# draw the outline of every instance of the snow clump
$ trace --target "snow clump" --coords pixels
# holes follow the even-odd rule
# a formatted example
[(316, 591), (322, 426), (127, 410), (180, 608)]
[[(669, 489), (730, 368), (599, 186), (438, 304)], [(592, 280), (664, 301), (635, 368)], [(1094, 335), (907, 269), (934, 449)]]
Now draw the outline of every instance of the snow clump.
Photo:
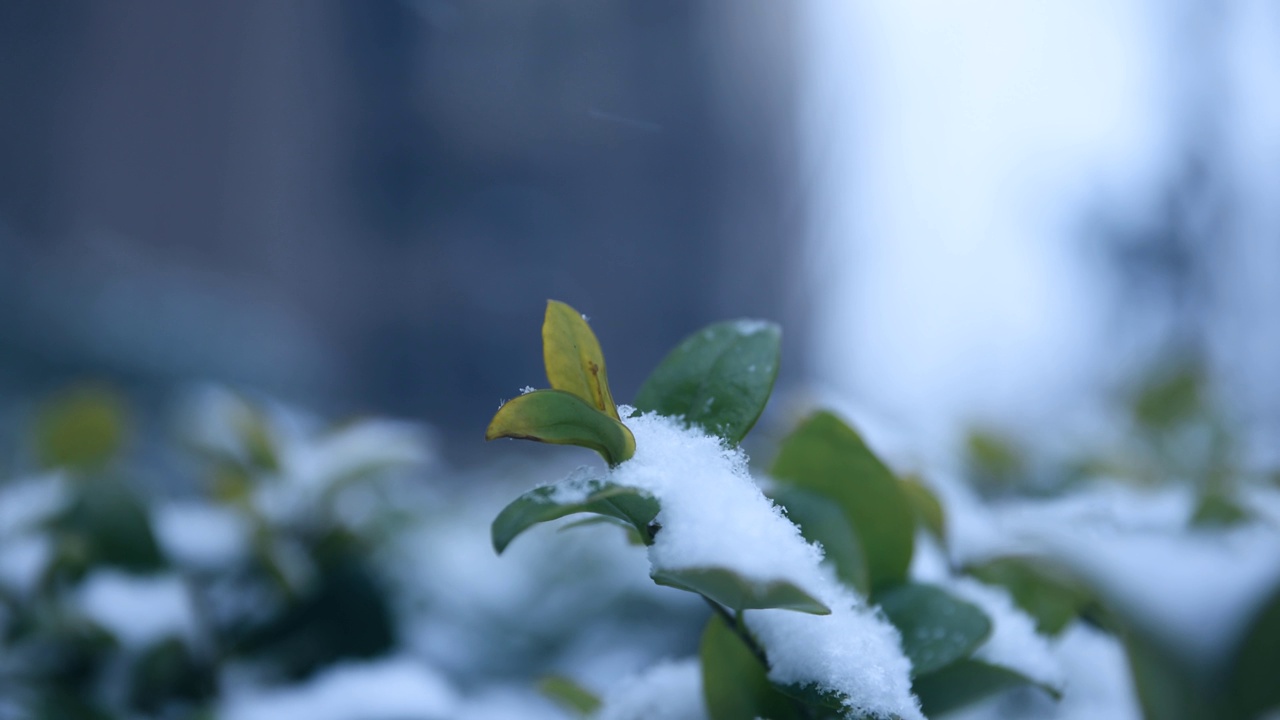
[(849, 714), (924, 720), (911, 688), (910, 663), (901, 651), (897, 631), (838, 581), (822, 561), (821, 549), (805, 541), (796, 526), (762, 493), (749, 474), (746, 455), (696, 428), (687, 428), (680, 420), (649, 414), (629, 417), (626, 423), (636, 437), (636, 456), (608, 473), (607, 481), (644, 490), (655, 496), (663, 507), (656, 519), (661, 528), (648, 552), (653, 572), (719, 567), (758, 582), (787, 581), (824, 603), (832, 614), (821, 616), (780, 609), (752, 610), (745, 615), (746, 622), (763, 644), (770, 659), (770, 679), (778, 683), (810, 686), (839, 696)]

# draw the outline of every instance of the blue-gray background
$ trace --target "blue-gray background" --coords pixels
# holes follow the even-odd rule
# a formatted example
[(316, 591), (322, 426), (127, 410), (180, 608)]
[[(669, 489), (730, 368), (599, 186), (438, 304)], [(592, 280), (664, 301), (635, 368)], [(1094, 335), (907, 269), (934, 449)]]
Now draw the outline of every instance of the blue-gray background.
[(9, 0), (0, 12), (0, 394), (19, 403), (81, 378), (107, 379), (159, 404), (188, 382), (213, 380), (262, 391), (338, 416), (370, 412), (425, 419), (455, 437), (460, 453), (478, 450), (480, 429), (499, 400), (542, 380), (537, 328), (546, 297), (564, 299), (591, 315), (608, 355), (616, 397), (627, 399), (666, 349), (699, 324), (726, 317), (763, 316), (786, 325), (785, 382), (864, 402), (925, 437), (976, 419), (1021, 428), (1028, 418), (1051, 430), (1142, 370), (1175, 356), (1203, 364), (1262, 446), (1280, 430), (1279, 284), (1280, 14), (1267, 2), (1054, 3), (1035, 10), (976, 4), (642, 0), (611, 2), (127, 2)]

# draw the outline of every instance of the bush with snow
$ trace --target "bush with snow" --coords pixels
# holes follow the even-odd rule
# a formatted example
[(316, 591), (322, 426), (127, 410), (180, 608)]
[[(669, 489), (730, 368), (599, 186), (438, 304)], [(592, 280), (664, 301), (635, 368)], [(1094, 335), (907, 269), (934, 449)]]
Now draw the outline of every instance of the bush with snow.
[[(989, 433), (975, 439), (959, 472), (934, 464), (895, 472), (839, 414), (814, 411), (777, 443), (769, 466), (753, 466), (740, 445), (763, 411), (778, 371), (780, 331), (760, 320), (719, 323), (694, 334), (667, 356), (628, 406), (614, 401), (599, 343), (581, 315), (564, 304), (550, 303), (542, 332), (549, 390), (527, 390), (501, 407), (486, 434), (586, 447), (601, 455), (603, 465), (553, 471), (565, 479), (529, 489), (503, 508), (492, 495), (493, 482), (516, 496), (549, 468), (507, 464), (463, 476), (437, 463), (422, 427), (372, 418), (329, 426), (288, 408), (219, 390), (195, 393), (181, 417), (182, 449), (140, 465), (127, 449), (131, 426), (121, 398), (97, 389), (54, 398), (36, 422), (30, 470), (0, 486), (0, 718), (420, 718), (427, 720), (702, 718), (713, 720), (859, 718), (1203, 720), (1276, 717), (1280, 702), (1280, 490), (1259, 471), (1236, 466), (1223, 425), (1185, 400), (1185, 380), (1157, 384), (1135, 404), (1131, 441), (1085, 462), (1030, 463)], [(143, 492), (159, 469), (196, 480), (187, 492)], [(528, 531), (549, 522), (573, 532)], [(1086, 483), (1085, 475), (1133, 479)]]
[[(924, 486), (904, 483), (881, 462), (851, 428), (829, 412), (814, 415), (784, 441), (764, 489), (751, 474), (745, 454), (737, 447), (764, 409), (777, 373), (780, 333), (776, 326), (755, 320), (721, 323), (693, 335), (671, 353), (642, 387), (633, 406), (614, 406), (599, 344), (579, 313), (552, 301), (543, 326), (544, 355), (551, 388), (524, 394), (500, 408), (486, 435), (577, 445), (598, 451), (610, 467), (601, 474), (583, 468), (560, 483), (534, 488), (507, 507), (493, 523), (494, 544), (499, 553), (529, 526), (583, 511), (620, 524), (647, 549), (653, 581), (701, 595), (714, 613), (704, 633), (700, 662), (703, 683), (670, 683), (701, 696), (683, 700), (714, 718), (843, 716), (910, 719), (947, 711), (1009, 686), (1032, 685), (1057, 695), (1060, 682), (1044, 644), (1035, 645), (1031, 622), (996, 590), (949, 579), (943, 583), (918, 583), (909, 576), (916, 533), (936, 523), (940, 505)], [(602, 717), (642, 717), (645, 700), (631, 690), (620, 701), (606, 695)]]

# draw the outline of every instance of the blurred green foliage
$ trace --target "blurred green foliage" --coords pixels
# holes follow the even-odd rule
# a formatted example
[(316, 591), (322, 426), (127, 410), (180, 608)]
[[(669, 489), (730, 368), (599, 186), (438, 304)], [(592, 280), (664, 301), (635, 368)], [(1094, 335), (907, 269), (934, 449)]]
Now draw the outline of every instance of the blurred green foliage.
[[(159, 540), (154, 526), (159, 498), (140, 494), (132, 480), (132, 413), (122, 396), (103, 385), (83, 385), (54, 396), (39, 409), (31, 425), (32, 475), (0, 482), (10, 518), (0, 543), (46, 548), (29, 584), (0, 583), (0, 641), (6, 661), (0, 673), (4, 701), (23, 717), (50, 720), (69, 718), (211, 718), (223, 674), (234, 664), (257, 664), (279, 679), (301, 679), (338, 660), (384, 655), (399, 639), (386, 584), (372, 560), (376, 542), (340, 522), (333, 486), (377, 481), (402, 462), (393, 448), (382, 458), (376, 446), (331, 475), (303, 480), (282, 458), (287, 454), (313, 453), (343, 432), (341, 428), (290, 438), (267, 411), (242, 398), (227, 395), (223, 415), (213, 419), (225, 442), (211, 445), (197, 440), (185, 444), (196, 473), (205, 481), (203, 494), (186, 501), (241, 519), (248, 530), (248, 552), (211, 568), (168, 553)], [(194, 628), (161, 627), (157, 636), (145, 634), (155, 607), (130, 605), (129, 587), (155, 587), (178, 588), (196, 615)], [(127, 624), (145, 629), (143, 634), (102, 620), (95, 603), (114, 603), (106, 611), (137, 615)], [(294, 515), (274, 514), (265, 497), (300, 506)], [(96, 602), (90, 595), (106, 582), (117, 596)], [(254, 601), (226, 602), (237, 595)]]

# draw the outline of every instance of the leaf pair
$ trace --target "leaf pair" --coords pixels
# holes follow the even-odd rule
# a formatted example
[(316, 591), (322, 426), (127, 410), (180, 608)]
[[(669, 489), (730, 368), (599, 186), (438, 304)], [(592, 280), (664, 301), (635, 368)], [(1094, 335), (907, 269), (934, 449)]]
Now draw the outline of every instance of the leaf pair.
[(534, 391), (515, 398), (501, 407), (486, 430), (486, 441), (506, 437), (585, 447), (598, 452), (610, 466), (615, 466), (635, 455), (635, 441), (629, 429), (621, 422), (608, 385), (606, 366), (599, 342), (583, 317), (569, 305), (553, 300), (548, 302), (542, 331), (544, 362), (551, 389)]
[[(666, 357), (643, 384), (634, 402), (637, 410), (682, 418), (733, 445), (739, 444), (761, 415), (775, 382), (779, 366), (781, 330), (776, 324), (754, 320), (740, 320), (714, 324), (687, 338)], [(542, 331), (544, 362), (551, 389), (530, 392), (502, 405), (486, 430), (486, 440), (507, 437), (586, 447), (600, 453), (612, 467), (634, 456), (635, 439), (619, 417), (608, 383), (606, 366), (599, 342), (582, 315), (566, 304), (553, 300), (548, 302)]]

